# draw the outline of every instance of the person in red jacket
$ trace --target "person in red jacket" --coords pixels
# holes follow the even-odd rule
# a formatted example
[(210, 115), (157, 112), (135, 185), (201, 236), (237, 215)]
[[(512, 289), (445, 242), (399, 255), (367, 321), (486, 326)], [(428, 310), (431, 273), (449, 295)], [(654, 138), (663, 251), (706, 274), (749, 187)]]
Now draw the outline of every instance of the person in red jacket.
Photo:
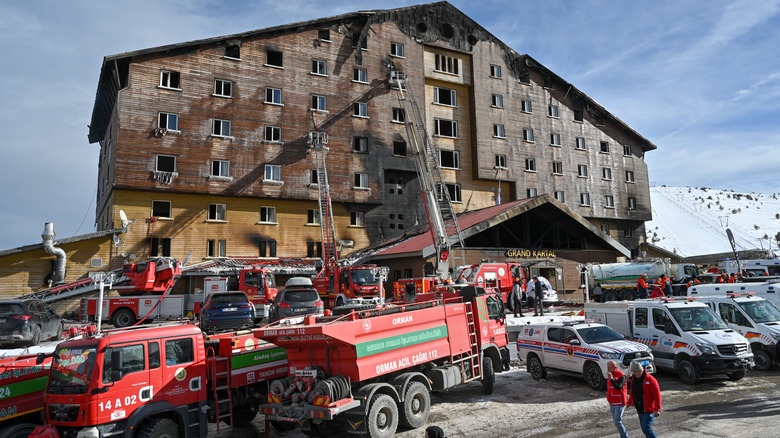
[(607, 364), (608, 371), (607, 390), (606, 396), (609, 404), (614, 424), (616, 426), (621, 438), (629, 438), (627, 431), (622, 422), (622, 418), (627, 402), (627, 380), (625, 375), (619, 370), (615, 361), (609, 361)]
[(648, 297), (648, 291), (649, 287), (647, 283), (647, 278), (648, 278), (646, 273), (642, 273), (637, 282), (637, 298), (643, 299)]
[(634, 406), (638, 414), (641, 429), (647, 438), (655, 438), (657, 437), (652, 428), (653, 421), (661, 414), (661, 395), (660, 388), (657, 381), (653, 376), (646, 372), (643, 366), (637, 362), (632, 362), (630, 366), (630, 371), (632, 375), (629, 382), (631, 392), (626, 406)]

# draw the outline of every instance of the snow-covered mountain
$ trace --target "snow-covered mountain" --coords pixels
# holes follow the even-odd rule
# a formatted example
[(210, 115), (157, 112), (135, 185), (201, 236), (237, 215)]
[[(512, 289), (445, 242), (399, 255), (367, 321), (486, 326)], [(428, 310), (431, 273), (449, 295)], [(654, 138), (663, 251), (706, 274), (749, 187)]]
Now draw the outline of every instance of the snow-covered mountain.
[(653, 220), (645, 223), (648, 242), (686, 257), (716, 253), (723, 253), (732, 251), (725, 229), (730, 228), (735, 238), (737, 250), (764, 249), (771, 248), (777, 255), (780, 232), (780, 193), (763, 194), (759, 193), (744, 194), (726, 190), (707, 188), (655, 186), (650, 188)]

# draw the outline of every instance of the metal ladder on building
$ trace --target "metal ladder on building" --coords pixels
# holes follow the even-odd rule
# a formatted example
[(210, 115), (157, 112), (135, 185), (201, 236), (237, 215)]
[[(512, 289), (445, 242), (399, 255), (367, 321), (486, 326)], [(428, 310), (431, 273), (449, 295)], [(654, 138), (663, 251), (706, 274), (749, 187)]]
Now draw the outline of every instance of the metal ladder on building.
[(338, 261), (338, 255), (336, 243), (334, 220), (332, 210), (326, 163), (326, 154), (329, 149), (327, 146), (328, 140), (328, 136), (326, 132), (316, 131), (309, 131), (309, 146), (314, 149), (316, 165), (319, 200), (320, 224), (321, 228), (323, 251), (323, 260), (326, 265), (335, 265)]
[(427, 197), (426, 208), (436, 210), (427, 212), (435, 238), (442, 239), (437, 246), (441, 248), (449, 247), (449, 240), (446, 227), (449, 223), (453, 224), (458, 243), (463, 248), (463, 237), (452, 204), (451, 198), (441, 172), (436, 151), (428, 134), (423, 116), (412, 89), (409, 85), (409, 81), (404, 72), (391, 70), (389, 82), (390, 86), (397, 90), (398, 99), (405, 115), (405, 125), (420, 182), (423, 195)]

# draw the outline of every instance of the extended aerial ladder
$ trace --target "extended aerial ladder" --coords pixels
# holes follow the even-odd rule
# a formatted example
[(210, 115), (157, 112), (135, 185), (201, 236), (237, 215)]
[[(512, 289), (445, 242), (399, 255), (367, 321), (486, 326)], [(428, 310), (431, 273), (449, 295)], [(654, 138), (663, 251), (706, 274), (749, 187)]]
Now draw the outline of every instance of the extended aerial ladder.
[(437, 254), (436, 275), (443, 280), (449, 278), (450, 254), (450, 241), (447, 230), (447, 224), (452, 223), (458, 243), (464, 248), (462, 234), (452, 204), (450, 195), (443, 178), (436, 153), (427, 131), (423, 116), (408, 80), (403, 71), (390, 70), (389, 86), (396, 88), (399, 102), (406, 116), (405, 125), (418, 177), (421, 187), (421, 192)]

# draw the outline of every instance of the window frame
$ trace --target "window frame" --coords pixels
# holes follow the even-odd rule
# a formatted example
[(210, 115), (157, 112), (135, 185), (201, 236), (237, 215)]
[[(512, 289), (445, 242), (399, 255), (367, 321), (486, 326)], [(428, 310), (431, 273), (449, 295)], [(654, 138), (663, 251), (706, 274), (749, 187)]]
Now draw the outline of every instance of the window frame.
[(311, 69), (310, 73), (311, 75), (327, 77), (328, 76), (327, 71), (327, 61), (323, 60), (316, 59), (312, 59)]
[(548, 117), (555, 118), (559, 118), (559, 113), (558, 106), (556, 105), (548, 105)]
[(601, 141), (600, 144), (600, 153), (606, 154), (610, 153), (610, 147), (609, 142), (605, 141)]
[(503, 95), (499, 94), (492, 94), (491, 97), (491, 107), (496, 108), (504, 108), (503, 101)]
[(521, 103), (521, 112), (524, 113), (529, 114), (533, 114), (533, 109), (532, 101), (530, 100), (522, 100)]
[(634, 171), (630, 170), (626, 170), (625, 175), (626, 179), (626, 183), (628, 183), (632, 184), (636, 183)]
[(207, 214), (207, 221), (214, 222), (227, 222), (226, 213), (226, 204), (216, 203), (209, 203), (209, 206)]
[(637, 204), (636, 197), (628, 197), (627, 200), (627, 209), (630, 210), (636, 210), (637, 208)]
[(529, 143), (535, 143), (533, 129), (531, 128), (523, 128), (523, 141)]
[(614, 209), (615, 208), (614, 197), (613, 195), (605, 195), (605, 208), (612, 209)]
[[(264, 128), (264, 143), (282, 143), (282, 128), (278, 126), (266, 125)], [(279, 139), (275, 139), (276, 136)]]
[(489, 71), (489, 76), (490, 78), (501, 79), (502, 77), (501, 66), (494, 64), (490, 64)]
[(353, 189), (369, 189), (368, 174), (369, 173), (359, 172), (354, 173), (353, 181), (354, 185), (353, 184)]
[(406, 114), (404, 108), (394, 107), (392, 109), (392, 115), (391, 122), (396, 123), (400, 123), (405, 124), (406, 122)]
[(579, 164), (577, 168), (578, 176), (580, 178), (588, 178), (588, 170), (587, 165), (583, 164)]
[(158, 86), (160, 88), (181, 91), (181, 72), (170, 70), (165, 69), (161, 69), (160, 74)]
[(352, 116), (359, 118), (369, 118), (368, 113), (368, 108), (366, 102), (353, 102), (353, 112)]
[(319, 226), (321, 222), (320, 214), (319, 213), (319, 209), (308, 209), (307, 212), (307, 220), (306, 225), (315, 225)]
[(613, 169), (607, 167), (603, 167), (605, 168), (602, 168), (602, 179), (605, 180), (611, 181), (612, 179), (612, 174), (611, 170)]
[(560, 202), (563, 203), (565, 202), (565, 195), (564, 191), (555, 191), (554, 194), (554, 198)]
[(552, 161), (552, 174), (555, 175), (563, 175), (562, 161)]
[(585, 138), (583, 137), (576, 137), (575, 140), (575, 150), (586, 150)]
[(434, 72), (443, 73), (458, 76), (460, 77), (459, 58), (452, 56), (442, 54), (438, 53), (435, 53), (434, 60)]
[[(228, 138), (232, 137), (232, 122), (229, 120), (214, 118), (212, 125), (212, 131), (211, 136), (216, 137), (224, 138)], [(226, 129), (227, 133), (224, 132)], [(219, 129), (219, 133), (217, 132)]]
[(507, 156), (504, 154), (495, 154), (495, 168), (498, 169), (508, 169), (507, 164)]
[[(214, 86), (214, 90), (212, 96), (218, 97), (222, 97), (231, 98), (233, 97), (232, 91), (233, 87), (232, 81), (227, 80), (223, 79), (215, 78)], [(227, 92), (224, 91), (227, 87)]]
[(530, 198), (538, 196), (538, 192), (537, 188), (527, 188), (526, 193), (527, 191), (527, 198)]
[[(434, 136), (448, 138), (458, 138), (458, 122), (454, 120), (435, 118), (434, 121)], [(442, 134), (442, 128), (443, 124), (448, 124), (452, 135), (448, 135)]]
[[(437, 149), (437, 160), (440, 168), (447, 169), (460, 170), (459, 151), (452, 151), (440, 149)], [(450, 155), (451, 159), (447, 160), (454, 166), (450, 166), (443, 164), (443, 154)]]
[[(263, 65), (265, 66), (284, 69), (283, 61), (284, 57), (284, 53), (278, 50), (266, 49), (266, 63)], [(274, 59), (278, 56), (279, 60), (278, 64), (271, 62), (272, 54)]]
[(357, 211), (350, 211), (350, 227), (365, 227), (365, 213)]
[(223, 177), (227, 178), (230, 177), (230, 160), (224, 160), (212, 159), (210, 176), (217, 177)]
[[(170, 132), (179, 132), (178, 121), (179, 117), (177, 113), (159, 112), (158, 115), (158, 129), (164, 129)], [(171, 124), (176, 125), (171, 128)], [(163, 120), (165, 125), (163, 127)]]
[(591, 206), (591, 202), (589, 193), (580, 193), (580, 206)]
[(503, 124), (493, 124), (493, 137), (496, 138), (500, 138), (504, 139), (506, 138), (505, 127)]
[(352, 143), (352, 152), (359, 153), (368, 153), (368, 138), (360, 136), (354, 136)]
[[(353, 67), (353, 77), (352, 81), (358, 83), (366, 84), (368, 83), (367, 76), (367, 69), (363, 68)], [(361, 77), (362, 75), (362, 79), (361, 81)]]
[[(312, 94), (311, 97), (311, 105), (310, 110), (320, 112), (327, 112), (327, 96), (322, 95)], [(316, 101), (316, 106), (315, 104)]]
[(561, 138), (560, 133), (554, 132), (550, 134), (550, 145), (556, 147), (561, 147)]
[(404, 45), (400, 43), (392, 42), (391, 41), (390, 52), (390, 56), (400, 58), (405, 58), (404, 51)]
[(283, 92), (281, 88), (270, 87), (266, 87), (265, 93), (265, 97), (264, 104), (283, 106)]
[[(281, 165), (273, 164), (265, 164), (264, 167), (263, 181), (282, 182), (281, 169)], [(271, 178), (268, 178), (269, 174), (269, 170)], [(275, 175), (279, 179), (274, 179)]]
[(535, 160), (535, 158), (526, 158), (525, 161), (525, 171), (528, 172), (537, 172)]
[[(166, 200), (152, 200), (151, 210), (150, 217), (155, 217), (159, 218), (172, 219), (172, 201)], [(168, 216), (159, 216), (155, 215), (156, 211), (155, 204), (162, 206), (163, 204), (167, 204)]]
[[(448, 88), (442, 87), (434, 86), (434, 95), (433, 104), (451, 107), (457, 107), (457, 94), (456, 90)], [(442, 101), (441, 97), (449, 94), (449, 99), (444, 99), (451, 101), (449, 103)]]
[(258, 223), (265, 224), (277, 224), (276, 207), (274, 206), (260, 206), (259, 213), (260, 214)]
[(631, 145), (623, 145), (623, 155), (624, 157), (628, 157), (632, 156), (632, 149)]
[(207, 258), (226, 258), (226, 239), (207, 239)]
[[(177, 158), (175, 155), (159, 154), (155, 156), (155, 171), (160, 172), (167, 172), (176, 173), (177, 171)], [(173, 170), (162, 170), (160, 167), (160, 158), (172, 158), (173, 162)]]

